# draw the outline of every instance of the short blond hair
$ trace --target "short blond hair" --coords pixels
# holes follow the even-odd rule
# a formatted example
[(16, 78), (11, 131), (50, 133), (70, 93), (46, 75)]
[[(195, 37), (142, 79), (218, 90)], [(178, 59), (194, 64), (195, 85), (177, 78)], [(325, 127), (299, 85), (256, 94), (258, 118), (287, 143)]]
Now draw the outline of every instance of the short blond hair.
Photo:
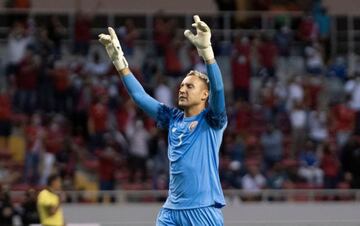
[(203, 73), (196, 70), (192, 70), (185, 76), (195, 76), (199, 78), (205, 83), (208, 88), (209, 88), (209, 79), (207, 75)]

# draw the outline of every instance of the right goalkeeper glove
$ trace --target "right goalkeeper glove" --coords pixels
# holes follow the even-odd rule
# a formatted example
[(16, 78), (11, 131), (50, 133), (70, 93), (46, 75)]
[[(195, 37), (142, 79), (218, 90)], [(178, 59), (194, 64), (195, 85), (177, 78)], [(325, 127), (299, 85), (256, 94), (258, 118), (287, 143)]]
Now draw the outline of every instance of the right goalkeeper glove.
[(128, 63), (126, 60), (118, 39), (116, 34), (113, 28), (109, 27), (108, 26), (108, 30), (110, 35), (104, 34), (100, 34), (99, 36), (99, 40), (104, 46), (109, 56), (117, 70), (119, 71), (123, 69), (128, 68)]

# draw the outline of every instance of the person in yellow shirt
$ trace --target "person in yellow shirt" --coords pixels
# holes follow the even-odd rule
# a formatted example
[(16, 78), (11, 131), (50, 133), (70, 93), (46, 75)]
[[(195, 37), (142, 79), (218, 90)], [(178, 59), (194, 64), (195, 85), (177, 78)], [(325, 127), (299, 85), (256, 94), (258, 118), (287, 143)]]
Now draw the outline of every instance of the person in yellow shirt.
[(37, 199), (37, 207), (40, 218), (41, 226), (65, 226), (65, 223), (63, 213), (61, 206), (61, 199), (58, 193), (61, 190), (62, 184), (60, 176), (56, 174), (49, 176), (47, 183), (47, 187), (40, 192)]

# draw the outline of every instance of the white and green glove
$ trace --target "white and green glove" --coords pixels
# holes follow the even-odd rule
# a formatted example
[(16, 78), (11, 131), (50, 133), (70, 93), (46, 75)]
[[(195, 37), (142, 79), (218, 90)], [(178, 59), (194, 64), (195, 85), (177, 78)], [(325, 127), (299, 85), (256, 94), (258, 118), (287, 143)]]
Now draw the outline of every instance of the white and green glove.
[(185, 30), (184, 35), (189, 39), (192, 44), (196, 46), (199, 55), (206, 61), (212, 60), (214, 59), (214, 55), (210, 40), (211, 38), (211, 33), (210, 29), (206, 23), (200, 20), (200, 18), (197, 14), (193, 16), (195, 22), (191, 25), (196, 28), (196, 30), (197, 34), (195, 35), (189, 30)]
[(118, 39), (116, 34), (113, 28), (109, 27), (108, 26), (108, 30), (110, 35), (106, 34), (100, 34), (99, 36), (99, 40), (104, 46), (109, 56), (117, 70), (119, 71), (123, 69), (128, 68), (128, 63), (126, 60)]

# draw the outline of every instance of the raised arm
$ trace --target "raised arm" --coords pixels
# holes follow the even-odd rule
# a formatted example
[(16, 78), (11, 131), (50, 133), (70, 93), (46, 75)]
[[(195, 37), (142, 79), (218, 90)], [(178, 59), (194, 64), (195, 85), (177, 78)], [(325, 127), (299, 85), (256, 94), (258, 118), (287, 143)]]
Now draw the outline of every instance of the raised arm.
[(159, 109), (161, 106), (160, 102), (159, 102), (147, 94), (141, 85), (131, 72), (129, 68), (123, 52), (120, 45), (119, 41), (113, 28), (108, 27), (109, 34), (99, 34), (99, 40), (104, 46), (109, 56), (121, 77), (122, 81), (124, 84), (129, 94), (137, 105), (143, 110), (151, 117), (156, 120)]
[(185, 30), (184, 35), (189, 39), (192, 44), (196, 46), (198, 53), (204, 60), (206, 64), (208, 76), (210, 83), (210, 97), (209, 102), (211, 111), (216, 115), (225, 114), (225, 105), (224, 88), (221, 73), (215, 59), (211, 44), (211, 32), (209, 26), (205, 22), (201, 21), (199, 16), (195, 14), (194, 19), (194, 23), (191, 25), (196, 28), (196, 36), (189, 30)]
[(214, 62), (214, 63), (206, 65), (210, 86), (210, 91), (209, 106), (212, 111), (216, 114), (218, 114), (225, 113), (226, 109), (225, 108), (225, 103), (224, 88), (222, 79), (221, 72), (216, 62)]

